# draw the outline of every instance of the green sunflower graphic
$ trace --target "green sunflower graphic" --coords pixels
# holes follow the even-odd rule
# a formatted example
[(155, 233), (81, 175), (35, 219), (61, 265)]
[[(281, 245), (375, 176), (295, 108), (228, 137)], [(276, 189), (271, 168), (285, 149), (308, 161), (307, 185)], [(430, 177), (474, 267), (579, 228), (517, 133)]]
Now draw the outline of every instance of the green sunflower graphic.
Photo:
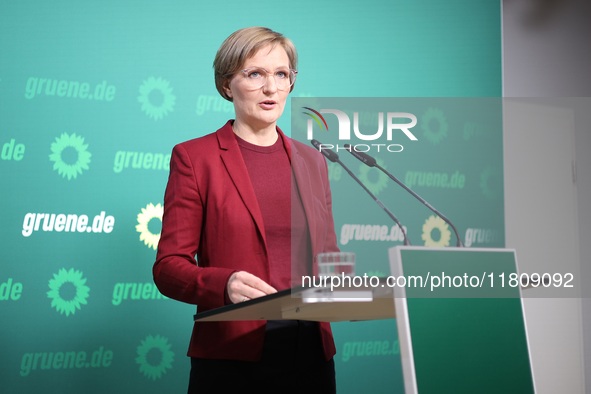
[(155, 120), (159, 120), (166, 116), (174, 109), (176, 98), (172, 92), (172, 88), (167, 80), (160, 78), (150, 77), (140, 85), (138, 100), (141, 104), (142, 111), (151, 118)]
[[(449, 246), (451, 235), (448, 224), (443, 221), (440, 217), (432, 215), (427, 219), (423, 225), (422, 230), (423, 230), (422, 237), (425, 246), (432, 247), (438, 247)], [(434, 229), (439, 232), (439, 236), (438, 240), (433, 239), (432, 235)]]
[[(58, 271), (58, 273), (53, 275), (53, 279), (50, 279), (49, 284), (50, 289), (47, 293), (47, 297), (51, 299), (51, 307), (55, 308), (60, 314), (64, 314), (67, 316), (75, 314), (76, 310), (81, 309), (81, 305), (86, 305), (89, 294), (89, 287), (86, 286), (86, 279), (82, 277), (82, 272), (72, 269), (67, 270), (63, 268)], [(68, 285), (73, 286), (75, 291), (73, 297), (64, 297), (62, 293), (66, 292), (63, 290), (64, 286), (68, 287)]]
[(497, 186), (496, 188), (495, 185), (498, 180), (497, 172), (492, 166), (488, 166), (481, 172), (480, 177), (480, 188), (484, 196), (489, 199), (495, 199), (498, 194)]
[[(51, 153), (49, 156), (50, 161), (54, 162), (53, 169), (57, 171), (61, 176), (70, 180), (73, 178), (76, 179), (79, 174), (82, 174), (83, 170), (88, 170), (91, 156), (91, 153), (87, 151), (88, 145), (84, 143), (84, 138), (75, 134), (62, 133), (60, 137), (57, 137), (51, 145)], [(74, 152), (76, 156), (75, 160), (68, 160), (64, 156), (70, 156)]]
[[(167, 371), (167, 370), (172, 368), (172, 363), (174, 359), (174, 354), (171, 350), (171, 346), (168, 341), (168, 339), (159, 335), (154, 336), (148, 335), (137, 348), (137, 356), (135, 360), (140, 366), (139, 369), (142, 374), (150, 379), (155, 380), (161, 378)], [(152, 363), (148, 360), (153, 358), (154, 349), (159, 352), (159, 360), (158, 364)]]
[[(429, 108), (423, 115), (421, 122), (421, 128), (423, 129), (423, 133), (424, 137), (432, 143), (437, 144), (441, 142), (446, 136), (447, 138), (448, 124), (446, 118), (442, 110), (434, 108)], [(436, 122), (437, 126), (433, 127)]]
[(155, 250), (156, 250), (160, 237), (160, 233), (156, 234), (152, 233), (149, 229), (148, 226), (151, 220), (156, 219), (162, 222), (163, 210), (163, 206), (159, 203), (155, 205), (150, 202), (146, 207), (141, 209), (141, 212), (137, 216), (137, 220), (136, 231), (140, 233), (140, 241), (143, 241), (145, 245)]
[[(359, 174), (359, 178), (368, 189), (375, 195), (379, 194), (383, 190), (387, 187), (388, 181), (388, 177), (386, 174), (374, 167), (370, 167), (362, 163), (359, 168), (360, 170)], [(382, 159), (377, 158), (376, 161), (382, 168), (387, 169)]]

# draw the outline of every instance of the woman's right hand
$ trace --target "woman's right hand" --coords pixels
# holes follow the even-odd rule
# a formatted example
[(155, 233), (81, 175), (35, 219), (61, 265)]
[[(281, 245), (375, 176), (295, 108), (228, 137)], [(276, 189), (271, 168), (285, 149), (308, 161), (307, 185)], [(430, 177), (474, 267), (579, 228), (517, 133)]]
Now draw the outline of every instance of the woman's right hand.
[(228, 280), (226, 288), (229, 300), (233, 303), (237, 303), (260, 297), (278, 292), (277, 290), (256, 276), (244, 271), (239, 271), (232, 274)]

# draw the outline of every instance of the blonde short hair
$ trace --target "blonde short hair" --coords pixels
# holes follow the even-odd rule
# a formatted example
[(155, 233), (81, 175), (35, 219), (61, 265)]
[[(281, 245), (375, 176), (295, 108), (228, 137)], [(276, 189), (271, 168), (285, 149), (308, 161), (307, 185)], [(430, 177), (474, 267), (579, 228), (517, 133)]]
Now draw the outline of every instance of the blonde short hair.
[[(216, 88), (222, 97), (229, 101), (234, 100), (226, 94), (225, 90), (231, 78), (240, 70), (241, 70), (247, 59), (255, 55), (258, 50), (268, 45), (272, 46), (281, 45), (286, 52), (290, 63), (290, 68), (297, 69), (297, 52), (295, 47), (291, 40), (279, 33), (265, 27), (249, 27), (238, 30), (230, 35), (222, 44), (218, 50), (213, 63)], [(294, 89), (292, 85), (290, 92)]]

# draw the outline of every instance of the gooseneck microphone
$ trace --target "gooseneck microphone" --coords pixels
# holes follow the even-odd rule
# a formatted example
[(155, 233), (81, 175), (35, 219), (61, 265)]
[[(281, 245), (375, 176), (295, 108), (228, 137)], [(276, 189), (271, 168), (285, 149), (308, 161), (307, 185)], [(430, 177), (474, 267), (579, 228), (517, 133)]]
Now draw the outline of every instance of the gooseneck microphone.
[(453, 230), (457, 239), (456, 247), (463, 247), (460, 237), (456, 228), (450, 220), (429, 203), (408, 187), (392, 174), (386, 170), (377, 163), (376, 159), (363, 152), (358, 152), (349, 144), (344, 144), (345, 148), (355, 157), (362, 162), (370, 167), (376, 167), (408, 192), (448, 224)]
[(399, 227), (403, 235), (404, 241), (404, 246), (410, 246), (411, 244), (403, 227), (399, 221), (388, 208), (384, 206), (382, 202), (365, 186), (358, 177), (355, 176), (345, 164), (340, 161), (338, 154), (331, 149), (324, 147), (318, 140), (314, 139), (311, 142), (313, 146), (317, 149), (325, 156), (327, 160), (340, 164), (343, 168), (373, 199)]

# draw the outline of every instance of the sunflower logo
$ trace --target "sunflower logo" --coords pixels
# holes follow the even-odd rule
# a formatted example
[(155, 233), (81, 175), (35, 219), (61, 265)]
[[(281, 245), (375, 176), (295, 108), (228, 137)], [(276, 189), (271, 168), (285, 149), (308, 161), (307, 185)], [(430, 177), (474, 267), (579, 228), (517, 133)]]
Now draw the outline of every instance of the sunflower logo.
[(425, 138), (434, 144), (438, 144), (443, 139), (447, 136), (448, 124), (445, 116), (442, 110), (434, 108), (429, 108), (424, 114), (422, 118), (421, 127), (423, 130), (423, 134)]
[(81, 309), (81, 305), (86, 305), (90, 289), (85, 285), (86, 281), (81, 272), (73, 269), (65, 270), (67, 269), (61, 268), (58, 273), (53, 275), (53, 279), (50, 279), (49, 284), (50, 289), (47, 293), (47, 297), (51, 299), (51, 307), (55, 308), (61, 314), (68, 316), (75, 313), (77, 309)]
[(57, 171), (61, 176), (69, 180), (74, 179), (85, 170), (89, 169), (91, 153), (87, 151), (88, 145), (84, 143), (84, 138), (75, 134), (62, 133), (51, 145), (51, 153), (49, 156), (50, 161), (54, 162), (53, 169)]
[[(140, 366), (139, 369), (142, 374), (150, 379), (155, 380), (161, 378), (167, 371), (167, 370), (172, 368), (172, 363), (174, 359), (174, 354), (171, 350), (171, 346), (168, 341), (168, 339), (159, 335), (154, 336), (148, 335), (137, 348), (137, 356), (135, 360)], [(155, 359), (158, 359), (158, 362), (151, 362)]]
[[(375, 195), (379, 194), (387, 185), (388, 181), (388, 176), (384, 173), (376, 168), (361, 164), (360, 167), (359, 177), (367, 188)], [(382, 160), (378, 158), (376, 162), (379, 166), (385, 169), (387, 168)]]
[(168, 81), (161, 78), (150, 77), (140, 85), (138, 100), (141, 104), (142, 111), (151, 118), (155, 120), (161, 119), (174, 109), (176, 98), (172, 93), (172, 89)]
[[(423, 230), (422, 237), (425, 246), (432, 247), (438, 247), (449, 246), (451, 235), (448, 224), (443, 221), (440, 217), (432, 215), (427, 219), (423, 225), (422, 230)], [(440, 235), (434, 239), (433, 236), (434, 231)]]
[(163, 206), (159, 203), (156, 205), (149, 203), (146, 207), (141, 209), (141, 212), (137, 216), (137, 220), (136, 231), (140, 233), (140, 241), (143, 241), (145, 245), (155, 250), (156, 250), (160, 237), (160, 233), (152, 233), (148, 227), (150, 222), (151, 221), (157, 219), (161, 224), (163, 213)]
[(495, 186), (498, 180), (497, 173), (490, 165), (481, 172), (480, 177), (480, 187), (482, 192), (484, 196), (491, 200), (496, 198), (498, 194), (497, 186)]

